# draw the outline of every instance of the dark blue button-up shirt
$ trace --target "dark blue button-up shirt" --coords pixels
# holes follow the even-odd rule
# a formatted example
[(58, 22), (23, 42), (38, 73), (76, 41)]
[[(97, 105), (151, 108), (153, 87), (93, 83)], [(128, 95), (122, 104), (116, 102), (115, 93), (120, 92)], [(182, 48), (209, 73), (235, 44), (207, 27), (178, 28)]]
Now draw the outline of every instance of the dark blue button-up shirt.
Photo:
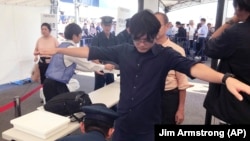
[(191, 77), (190, 73), (190, 69), (195, 62), (184, 57), (177, 52), (170, 48), (164, 48), (159, 45), (154, 45), (151, 50), (145, 53), (138, 52), (136, 48), (132, 45), (127, 44), (123, 44), (115, 47), (105, 48), (98, 48), (94, 47), (90, 48), (89, 56), (89, 60), (97, 59), (104, 60), (110, 60), (116, 62), (120, 67), (120, 98), (117, 111), (121, 115), (116, 121), (115, 128), (119, 129), (128, 133), (142, 134), (154, 131), (154, 125), (160, 123), (161, 119), (161, 107), (160, 103), (161, 95), (164, 90), (165, 80), (167, 74), (169, 70), (174, 69), (184, 73)]

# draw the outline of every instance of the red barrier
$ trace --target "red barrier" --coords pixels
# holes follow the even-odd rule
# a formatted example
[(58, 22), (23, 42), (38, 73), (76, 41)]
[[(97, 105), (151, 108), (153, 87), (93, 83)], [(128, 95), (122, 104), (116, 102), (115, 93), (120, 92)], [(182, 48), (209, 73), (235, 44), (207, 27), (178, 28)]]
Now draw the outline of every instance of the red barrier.
[[(42, 89), (42, 85), (39, 85), (39, 86), (29, 92), (21, 97), (20, 100), (21, 98), (21, 102), (25, 100), (39, 90), (40, 90), (41, 87)], [(3, 112), (13, 107), (14, 107), (14, 102), (13, 101), (6, 104), (5, 105), (0, 107), (0, 112)]]

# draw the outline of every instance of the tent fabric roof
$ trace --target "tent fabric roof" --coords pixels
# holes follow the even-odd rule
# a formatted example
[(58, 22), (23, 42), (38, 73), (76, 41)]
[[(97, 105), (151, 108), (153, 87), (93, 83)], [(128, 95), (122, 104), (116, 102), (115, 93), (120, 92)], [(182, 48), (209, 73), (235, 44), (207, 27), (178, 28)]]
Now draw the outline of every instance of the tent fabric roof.
[(14, 5), (29, 6), (35, 6), (39, 7), (44, 6), (50, 6), (51, 4), (51, 0), (0, 0), (0, 5)]
[[(169, 11), (177, 10), (183, 8), (192, 6), (204, 3), (213, 2), (218, 1), (216, 0), (159, 0), (167, 9)], [(52, 0), (0, 0), (0, 4), (3, 5), (14, 5), (31, 6), (49, 6), (51, 5), (51, 1), (54, 1)]]
[(168, 11), (166, 12), (177, 10), (184, 8), (193, 6), (197, 5), (202, 4), (213, 2), (217, 2), (219, 0), (158, 0), (167, 8), (164, 8)]

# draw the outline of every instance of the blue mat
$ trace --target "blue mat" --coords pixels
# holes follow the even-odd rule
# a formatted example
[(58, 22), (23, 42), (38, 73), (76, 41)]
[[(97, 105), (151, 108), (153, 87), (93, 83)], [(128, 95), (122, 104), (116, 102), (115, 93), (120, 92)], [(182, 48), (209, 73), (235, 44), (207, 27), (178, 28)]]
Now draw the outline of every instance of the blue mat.
[(11, 83), (11, 84), (22, 85), (29, 83), (33, 82), (32, 81), (31, 78), (27, 78), (25, 79), (12, 82)]

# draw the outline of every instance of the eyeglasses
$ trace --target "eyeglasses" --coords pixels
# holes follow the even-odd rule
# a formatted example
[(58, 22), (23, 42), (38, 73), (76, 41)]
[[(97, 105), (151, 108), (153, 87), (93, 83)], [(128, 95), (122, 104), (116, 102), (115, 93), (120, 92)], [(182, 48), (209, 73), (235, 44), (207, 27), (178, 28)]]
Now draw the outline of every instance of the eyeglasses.
[(146, 44), (153, 43), (154, 40), (152, 39), (133, 39), (133, 42), (136, 44), (140, 44), (141, 43)]

